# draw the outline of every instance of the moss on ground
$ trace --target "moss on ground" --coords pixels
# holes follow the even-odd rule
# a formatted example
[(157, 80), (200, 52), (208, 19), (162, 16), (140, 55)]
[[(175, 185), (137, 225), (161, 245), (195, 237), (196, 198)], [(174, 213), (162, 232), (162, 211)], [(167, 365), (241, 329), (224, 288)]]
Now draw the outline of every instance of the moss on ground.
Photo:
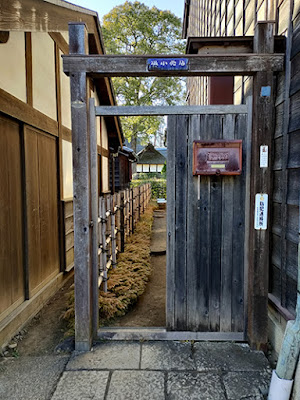
[[(150, 250), (150, 241), (154, 206), (150, 205), (145, 212), (136, 226), (134, 234), (127, 241), (124, 252), (119, 254), (117, 268), (109, 270), (108, 279), (108, 292), (106, 293), (100, 290), (99, 295), (99, 318), (102, 325), (117, 317), (123, 316), (137, 300), (140, 295), (144, 292), (151, 273)], [(73, 285), (69, 295), (68, 307), (62, 318), (68, 321), (69, 330), (67, 335), (74, 334), (74, 287)]]

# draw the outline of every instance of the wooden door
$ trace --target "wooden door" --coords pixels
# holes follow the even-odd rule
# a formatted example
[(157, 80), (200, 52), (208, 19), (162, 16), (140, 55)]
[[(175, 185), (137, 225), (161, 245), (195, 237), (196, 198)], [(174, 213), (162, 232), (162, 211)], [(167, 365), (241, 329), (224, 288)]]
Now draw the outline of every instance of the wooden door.
[(0, 321), (14, 309), (24, 301), (23, 264), (23, 242), (22, 183), (21, 146), (19, 124), (7, 118), (0, 116), (0, 170), (1, 174), (0, 191), (0, 292)]
[[(247, 192), (249, 180), (249, 167), (247, 163), (249, 152), (249, 130), (247, 126), (247, 114), (232, 114), (192, 115), (168, 116), (168, 153), (167, 176), (168, 225), (167, 230), (168, 239), (167, 262), (167, 326), (168, 330), (222, 333), (224, 338), (243, 339), (245, 330), (246, 276), (246, 262), (247, 240), (246, 235), (249, 192)], [(243, 139), (242, 174), (237, 176), (193, 176), (193, 140)]]
[(25, 166), (26, 186), (28, 241), (29, 290), (31, 297), (45, 285), (49, 280), (59, 273), (60, 270), (58, 220), (58, 185), (56, 143), (56, 138), (26, 126), (25, 131)]

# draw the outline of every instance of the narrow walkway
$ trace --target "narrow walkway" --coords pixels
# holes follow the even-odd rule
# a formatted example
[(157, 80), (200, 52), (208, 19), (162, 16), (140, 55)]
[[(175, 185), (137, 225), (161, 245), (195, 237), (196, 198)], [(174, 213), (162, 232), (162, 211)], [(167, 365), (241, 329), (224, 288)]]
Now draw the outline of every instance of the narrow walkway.
[(166, 322), (165, 313), (166, 289), (166, 210), (159, 210), (154, 212), (154, 216), (153, 223), (150, 248), (151, 252), (151, 259), (152, 273), (145, 291), (131, 310), (126, 315), (115, 320), (110, 326), (125, 327), (165, 327)]
[(262, 352), (252, 352), (247, 345), (243, 345), (228, 343), (208, 343), (152, 342), (140, 343), (113, 342), (100, 344), (90, 353), (73, 355), (67, 365), (51, 400), (79, 400), (84, 399), (111, 400), (231, 400), (247, 399), (259, 400), (264, 398), (263, 393), (267, 392), (270, 376), (270, 372), (267, 361)]
[(243, 400), (264, 400), (267, 392), (271, 374), (268, 362), (263, 353), (250, 350), (249, 345), (232, 343), (186, 342), (131, 342), (116, 341), (98, 343), (91, 352), (63, 356), (55, 355), (40, 357), (24, 357), (0, 363), (0, 400), (89, 400)]

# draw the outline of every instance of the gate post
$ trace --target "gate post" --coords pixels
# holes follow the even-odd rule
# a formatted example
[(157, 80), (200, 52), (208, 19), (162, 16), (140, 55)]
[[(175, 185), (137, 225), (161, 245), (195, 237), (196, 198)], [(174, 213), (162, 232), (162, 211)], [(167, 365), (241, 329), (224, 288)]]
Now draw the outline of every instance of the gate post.
[[(251, 162), (250, 205), (250, 227), (248, 291), (248, 338), (251, 346), (258, 349), (266, 350), (268, 338), (268, 300), (269, 266), (270, 226), (270, 220), (269, 216), (267, 230), (255, 230), (254, 226), (255, 204), (255, 195), (261, 193), (268, 194), (268, 217), (270, 214), (272, 188), (271, 183), (272, 167), (271, 163), (272, 147), (272, 139), (274, 123), (274, 102), (273, 71), (267, 71), (265, 72), (258, 72), (254, 75), (253, 82), (253, 120)], [(270, 22), (260, 22), (256, 24), (254, 39), (254, 53), (274, 53), (274, 23)], [(260, 146), (268, 145), (268, 167), (260, 167)]]
[[(91, 219), (90, 212), (90, 158), (87, 113), (87, 84), (85, 72), (70, 72), (71, 98), (72, 134), (73, 174), (74, 220), (74, 236), (75, 310), (75, 349), (78, 351), (86, 351), (90, 350), (92, 342), (92, 290), (91, 285), (90, 232), (90, 223)], [(69, 54), (86, 54), (87, 48), (87, 31), (84, 23), (69, 23)]]

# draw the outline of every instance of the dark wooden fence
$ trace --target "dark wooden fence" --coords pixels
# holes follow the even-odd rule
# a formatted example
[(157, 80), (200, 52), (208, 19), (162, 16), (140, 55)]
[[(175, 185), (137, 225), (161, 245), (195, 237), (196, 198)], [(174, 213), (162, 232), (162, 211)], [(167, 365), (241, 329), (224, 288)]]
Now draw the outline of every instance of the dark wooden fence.
[[(110, 268), (115, 268), (117, 261), (117, 254), (124, 251), (124, 246), (127, 239), (134, 231), (137, 222), (145, 211), (151, 198), (151, 184), (143, 184), (141, 186), (120, 191), (114, 194), (105, 194), (99, 198), (98, 239), (98, 254), (99, 276), (98, 282), (99, 286), (103, 283), (103, 290), (107, 291), (107, 273)], [(65, 238), (64, 243), (65, 253), (65, 270), (70, 271), (74, 265), (74, 236), (73, 213), (73, 200), (71, 199), (63, 202), (64, 212), (64, 226)]]

